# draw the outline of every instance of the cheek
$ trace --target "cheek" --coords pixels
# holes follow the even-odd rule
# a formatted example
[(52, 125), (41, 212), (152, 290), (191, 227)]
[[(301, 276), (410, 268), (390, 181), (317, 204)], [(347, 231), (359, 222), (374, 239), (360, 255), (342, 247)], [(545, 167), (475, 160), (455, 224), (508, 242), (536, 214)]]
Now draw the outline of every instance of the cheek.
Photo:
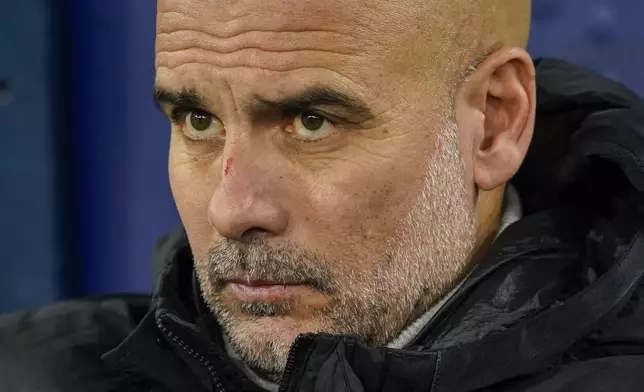
[(207, 219), (207, 209), (214, 187), (206, 174), (191, 164), (182, 162), (171, 153), (169, 168), (169, 178), (172, 194), (182, 223), (187, 233), (192, 250), (196, 258), (203, 257), (212, 243), (212, 229)]
[(398, 166), (374, 165), (367, 170), (362, 166), (353, 172), (345, 168), (342, 175), (327, 181), (316, 181), (319, 186), (313, 191), (314, 199), (309, 213), (314, 215), (310, 221), (315, 229), (316, 237), (329, 252), (337, 252), (381, 253), (387, 244), (388, 239), (394, 236), (420, 189), (422, 172), (411, 170), (401, 170)]

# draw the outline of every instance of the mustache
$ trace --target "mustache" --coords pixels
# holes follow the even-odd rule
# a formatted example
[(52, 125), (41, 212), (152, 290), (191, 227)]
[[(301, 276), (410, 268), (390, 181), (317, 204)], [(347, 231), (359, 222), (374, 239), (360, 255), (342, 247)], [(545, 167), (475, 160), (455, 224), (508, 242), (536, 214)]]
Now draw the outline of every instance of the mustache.
[(253, 280), (259, 280), (275, 282), (285, 282), (310, 286), (316, 291), (331, 295), (338, 291), (328, 262), (320, 255), (294, 245), (276, 247), (268, 245), (265, 241), (256, 239), (244, 244), (225, 238), (209, 249), (206, 259), (208, 276), (219, 290), (232, 278), (244, 277)]

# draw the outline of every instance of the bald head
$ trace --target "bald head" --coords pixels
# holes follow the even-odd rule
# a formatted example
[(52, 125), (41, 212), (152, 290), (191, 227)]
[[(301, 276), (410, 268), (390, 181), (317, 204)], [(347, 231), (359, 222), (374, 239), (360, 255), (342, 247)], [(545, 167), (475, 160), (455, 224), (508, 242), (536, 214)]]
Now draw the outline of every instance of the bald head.
[(455, 46), (467, 49), (470, 53), (464, 57), (475, 58), (487, 55), (502, 46), (525, 48), (529, 37), (531, 10), (531, 0), (459, 0), (455, 1), (445, 1), (449, 6), (453, 7), (454, 19), (458, 21), (458, 32)]
[(459, 21), (461, 31), (469, 35), (470, 42), (481, 41), (481, 47), (488, 47), (493, 43), (499, 42), (505, 46), (511, 46), (526, 47), (529, 35), (531, 8), (531, 0), (444, 0), (442, 3), (451, 8), (455, 13), (454, 18)]
[[(477, 64), (490, 54), (504, 46), (525, 48), (529, 37), (531, 10), (531, 0), (437, 0), (429, 1), (408, 0), (400, 2), (391, 2), (397, 6), (412, 11), (405, 15), (413, 24), (418, 33), (414, 46), (419, 49), (418, 54), (414, 61), (420, 62), (424, 60), (444, 68), (452, 76), (458, 78), (468, 66)], [(418, 7), (415, 11), (414, 6)]]

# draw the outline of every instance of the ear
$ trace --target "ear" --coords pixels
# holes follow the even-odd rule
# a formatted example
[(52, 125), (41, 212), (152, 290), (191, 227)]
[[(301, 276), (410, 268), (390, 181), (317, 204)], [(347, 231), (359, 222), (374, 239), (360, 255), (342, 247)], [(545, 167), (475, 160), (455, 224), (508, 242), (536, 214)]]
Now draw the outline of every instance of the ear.
[(457, 120), (466, 140), (464, 153), (471, 154), (466, 160), (471, 160), (473, 180), (477, 188), (484, 191), (492, 190), (506, 183), (519, 169), (527, 152), (532, 137), (535, 119), (536, 102), (535, 70), (532, 60), (525, 50), (518, 48), (501, 48), (486, 59), (464, 82), (458, 94), (456, 110)]

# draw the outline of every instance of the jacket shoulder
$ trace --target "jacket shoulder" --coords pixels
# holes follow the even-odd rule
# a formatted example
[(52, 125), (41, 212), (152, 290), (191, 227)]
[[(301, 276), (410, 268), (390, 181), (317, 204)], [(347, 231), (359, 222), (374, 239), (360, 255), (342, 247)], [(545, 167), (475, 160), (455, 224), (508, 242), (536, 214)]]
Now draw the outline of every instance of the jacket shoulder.
[(148, 296), (139, 295), (127, 295), (68, 301), (57, 303), (39, 308), (0, 316), (0, 390), (38, 390), (49, 391), (82, 389), (87, 390), (103, 390), (99, 385), (104, 371), (101, 356), (118, 345), (134, 328), (147, 309)]
[(531, 379), (524, 388), (512, 389), (528, 392), (577, 392), (601, 390), (609, 390), (615, 392), (627, 392), (641, 390), (644, 383), (644, 323), (644, 281), (641, 280), (628, 300), (586, 337), (578, 342), (563, 356), (561, 366), (546, 374)]

